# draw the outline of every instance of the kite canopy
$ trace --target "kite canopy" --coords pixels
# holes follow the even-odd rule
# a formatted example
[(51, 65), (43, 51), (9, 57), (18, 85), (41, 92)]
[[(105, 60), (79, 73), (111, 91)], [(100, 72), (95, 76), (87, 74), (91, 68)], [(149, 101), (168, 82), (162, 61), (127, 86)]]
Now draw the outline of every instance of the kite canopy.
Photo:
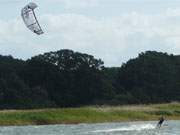
[(24, 7), (21, 11), (21, 15), (24, 22), (27, 27), (33, 32), (39, 35), (43, 34), (44, 33), (41, 28), (35, 14), (34, 9), (38, 7), (36, 4), (31, 2), (32, 3), (30, 3)]

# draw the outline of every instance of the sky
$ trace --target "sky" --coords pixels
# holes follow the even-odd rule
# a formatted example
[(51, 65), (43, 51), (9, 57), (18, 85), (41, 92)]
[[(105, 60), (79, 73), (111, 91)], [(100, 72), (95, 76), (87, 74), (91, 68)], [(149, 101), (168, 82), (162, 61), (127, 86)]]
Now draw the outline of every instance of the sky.
[(162, 52), (165, 52), (176, 55), (180, 54), (180, 0), (31, 0), (39, 6), (35, 11), (36, 15), (42, 28), (45, 33), (39, 36), (33, 33), (26, 28), (21, 18), (20, 12), (23, 7), (31, 1), (27, 0), (0, 0), (0, 55), (12, 55), (13, 57), (25, 60), (39, 54), (51, 51), (56, 51), (62, 49), (72, 49), (72, 50), (92, 55), (103, 60), (106, 66), (112, 67), (113, 66), (121, 66), (121, 64), (126, 62), (131, 58), (137, 57), (139, 53), (150, 50)]

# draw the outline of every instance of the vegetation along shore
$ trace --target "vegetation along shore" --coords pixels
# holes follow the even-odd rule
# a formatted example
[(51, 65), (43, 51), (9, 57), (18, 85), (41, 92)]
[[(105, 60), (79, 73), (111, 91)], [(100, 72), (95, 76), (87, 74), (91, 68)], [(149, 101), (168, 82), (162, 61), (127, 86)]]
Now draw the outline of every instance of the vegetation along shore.
[(22, 60), (16, 59), (11, 56), (0, 56), (0, 109), (30, 109), (53, 108), (57, 108), (78, 107), (92, 105), (111, 105), (148, 104), (169, 103), (175, 101), (180, 102), (180, 55), (170, 55), (166, 53), (151, 51), (140, 53), (137, 58), (131, 59), (118, 67), (105, 67), (104, 62), (100, 59), (96, 59), (94, 56), (69, 50), (60, 50), (58, 51), (45, 53), (33, 57), (27, 60)]
[(0, 111), (0, 125), (4, 126), (11, 125), (36, 125), (57, 124), (69, 124), (90, 123), (115, 122), (132, 121), (141, 121), (158, 120), (159, 117), (163, 115), (167, 120), (180, 120), (180, 103), (172, 103), (170, 104), (164, 104), (142, 105), (137, 105), (115, 106), (95, 106), (85, 107), (75, 108), (53, 109), (48, 109), (26, 110), (8, 110)]
[[(162, 114), (168, 119), (180, 119), (180, 90), (180, 55), (176, 55), (153, 51), (148, 51), (140, 53), (137, 57), (129, 60), (125, 63), (119, 65), (119, 67), (106, 67), (102, 60), (91, 55), (74, 51), (72, 50), (65, 49), (37, 55), (25, 60), (17, 59), (10, 56), (4, 56), (0, 55), (0, 109), (5, 111), (0, 111), (0, 125), (30, 125), (53, 124), (65, 124), (88, 123), (113, 122), (149, 120), (157, 120)], [(161, 103), (173, 103), (171, 104), (159, 104)]]

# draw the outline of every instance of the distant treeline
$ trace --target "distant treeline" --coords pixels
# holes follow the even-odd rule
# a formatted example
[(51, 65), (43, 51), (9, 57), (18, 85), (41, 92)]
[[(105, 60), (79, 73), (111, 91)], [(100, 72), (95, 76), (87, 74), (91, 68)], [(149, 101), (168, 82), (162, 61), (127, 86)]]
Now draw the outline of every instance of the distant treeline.
[(111, 105), (128, 104), (160, 103), (176, 101), (180, 101), (180, 56), (168, 55), (169, 54), (153, 51), (149, 51), (139, 54), (138, 58), (131, 59), (126, 63), (122, 64), (121, 67), (114, 67), (110, 68), (104, 67), (104, 63), (101, 59), (97, 59), (90, 55), (72, 51), (73, 50), (62, 50), (54, 52), (50, 52), (33, 57), (25, 61), (13, 58), (12, 56), (0, 56), (0, 109), (10, 109), (14, 108), (18, 109), (60, 107), (74, 107), (86, 105), (97, 105), (107, 104)]

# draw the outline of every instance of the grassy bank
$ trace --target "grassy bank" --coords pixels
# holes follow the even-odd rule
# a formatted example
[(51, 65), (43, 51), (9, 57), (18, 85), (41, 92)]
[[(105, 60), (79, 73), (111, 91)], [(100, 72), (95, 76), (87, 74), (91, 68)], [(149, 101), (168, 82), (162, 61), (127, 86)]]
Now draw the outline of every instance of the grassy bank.
[(179, 119), (180, 121), (180, 103), (173, 103), (169, 104), (162, 104), (150, 105), (118, 106), (114, 107), (110, 106), (104, 106), (98, 107), (100, 106), (84, 107), (78, 108), (56, 109), (52, 109), (30, 110), (8, 110), (0, 111), (0, 125), (31, 125), (52, 124), (67, 124), (86, 123), (90, 123), (111, 122), (132, 121), (157, 120), (161, 115), (165, 116), (165, 118), (170, 120), (175, 119), (175, 120)]

